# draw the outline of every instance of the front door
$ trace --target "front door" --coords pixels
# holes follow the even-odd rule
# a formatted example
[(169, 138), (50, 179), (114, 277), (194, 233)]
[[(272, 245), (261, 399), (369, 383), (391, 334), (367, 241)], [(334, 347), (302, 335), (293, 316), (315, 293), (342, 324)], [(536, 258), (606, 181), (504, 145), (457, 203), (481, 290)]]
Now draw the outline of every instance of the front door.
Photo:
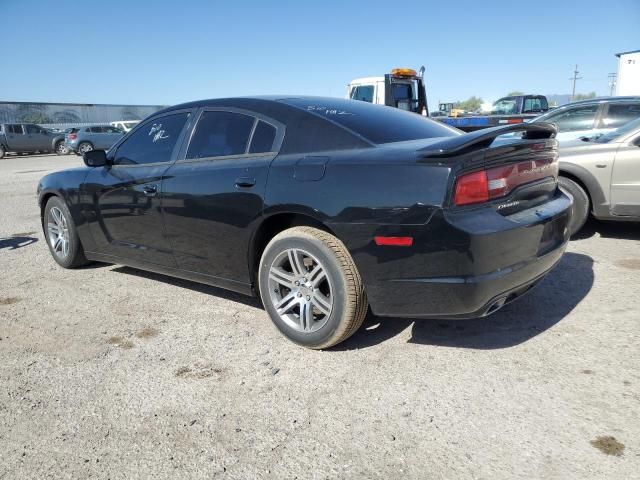
[(252, 228), (247, 228), (261, 217), (268, 170), (284, 134), (284, 127), (277, 122), (244, 111), (215, 109), (205, 109), (201, 114), (190, 142), (181, 159), (175, 162), (167, 172), (163, 187), (163, 209), (167, 236), (172, 247), (179, 268), (212, 277), (212, 283), (228, 281), (250, 283), (247, 254)]
[(53, 148), (51, 143), (51, 139), (46, 130), (39, 126), (31, 124), (25, 124), (24, 127), (26, 131), (28, 147), (28, 151), (36, 151), (50, 150)]
[(91, 170), (84, 183), (85, 212), (99, 253), (166, 266), (175, 266), (175, 262), (164, 232), (161, 209), (163, 177), (177, 153), (190, 112), (184, 111), (151, 119), (142, 125), (108, 155), (113, 164)]
[(640, 136), (636, 140), (620, 146), (615, 157), (611, 182), (611, 211), (613, 215), (628, 216), (635, 216), (640, 217)]

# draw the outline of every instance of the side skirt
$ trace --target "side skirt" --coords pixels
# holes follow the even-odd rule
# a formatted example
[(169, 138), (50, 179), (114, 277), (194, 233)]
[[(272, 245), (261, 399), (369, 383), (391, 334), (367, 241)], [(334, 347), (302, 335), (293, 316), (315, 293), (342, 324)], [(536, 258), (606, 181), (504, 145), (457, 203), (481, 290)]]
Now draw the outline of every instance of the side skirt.
[(255, 296), (255, 293), (250, 283), (244, 283), (233, 280), (199, 273), (180, 269), (122, 257), (94, 252), (84, 251), (87, 259), (94, 261), (127, 266), (138, 269), (205, 284), (232, 291), (250, 296)]

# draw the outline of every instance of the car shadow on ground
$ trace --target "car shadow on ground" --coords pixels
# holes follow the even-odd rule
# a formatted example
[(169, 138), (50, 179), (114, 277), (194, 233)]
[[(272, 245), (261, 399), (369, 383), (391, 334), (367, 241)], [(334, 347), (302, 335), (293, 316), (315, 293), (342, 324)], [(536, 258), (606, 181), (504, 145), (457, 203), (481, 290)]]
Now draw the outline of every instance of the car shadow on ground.
[(258, 298), (248, 296), (238, 293), (208, 285), (165, 275), (137, 269), (132, 267), (124, 266), (117, 266), (111, 271), (144, 278), (156, 281), (191, 290), (196, 292), (214, 296), (228, 300), (244, 304), (256, 308), (263, 309), (262, 304)]
[(590, 238), (597, 234), (604, 238), (611, 238), (635, 240), (640, 240), (640, 222), (625, 222), (601, 221), (590, 218), (579, 232), (572, 237), (572, 240), (581, 240)]
[(489, 317), (469, 320), (413, 320), (376, 317), (369, 313), (360, 330), (349, 339), (333, 348), (333, 350), (347, 350), (360, 349), (374, 346), (392, 338), (411, 327), (409, 343), (475, 349), (499, 349), (508, 348), (525, 342), (557, 324), (577, 306), (592, 288), (594, 279), (592, 258), (583, 254), (566, 253), (557, 267), (538, 285), (523, 297), (507, 305)]
[(32, 232), (25, 234), (15, 234), (9, 237), (0, 238), (0, 250), (6, 249), (10, 250), (14, 250), (28, 246), (34, 244), (39, 240), (35, 237), (31, 236)]
[[(476, 349), (497, 349), (508, 348), (525, 342), (557, 324), (577, 306), (591, 289), (594, 281), (592, 257), (575, 253), (566, 253), (557, 267), (532, 291), (488, 317), (470, 320), (414, 320), (377, 317), (369, 313), (362, 327), (350, 339), (330, 349), (334, 351), (356, 350), (374, 346), (393, 338), (411, 326), (410, 343)], [(259, 299), (207, 285), (125, 266), (115, 266), (112, 271), (153, 280), (205, 294), (212, 295), (259, 309), (264, 309)]]

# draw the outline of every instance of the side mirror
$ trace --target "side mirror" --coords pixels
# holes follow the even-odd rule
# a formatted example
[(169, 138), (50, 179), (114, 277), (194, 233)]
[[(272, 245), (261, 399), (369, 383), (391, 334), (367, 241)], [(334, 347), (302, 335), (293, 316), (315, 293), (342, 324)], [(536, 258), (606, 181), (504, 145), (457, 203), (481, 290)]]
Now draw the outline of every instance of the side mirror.
[(83, 154), (83, 159), (85, 164), (89, 167), (98, 167), (107, 165), (109, 163), (106, 154), (105, 150), (91, 150)]

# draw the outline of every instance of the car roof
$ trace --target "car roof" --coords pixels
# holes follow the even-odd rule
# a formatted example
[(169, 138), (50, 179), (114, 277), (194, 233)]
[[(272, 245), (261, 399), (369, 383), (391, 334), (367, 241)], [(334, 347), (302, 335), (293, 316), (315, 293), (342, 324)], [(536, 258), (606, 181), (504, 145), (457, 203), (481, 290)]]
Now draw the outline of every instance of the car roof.
[(563, 105), (557, 108), (569, 106), (578, 105), (598, 103), (611, 103), (631, 101), (636, 101), (640, 102), (640, 96), (611, 96), (607, 97), (599, 97), (571, 102), (567, 104)]

